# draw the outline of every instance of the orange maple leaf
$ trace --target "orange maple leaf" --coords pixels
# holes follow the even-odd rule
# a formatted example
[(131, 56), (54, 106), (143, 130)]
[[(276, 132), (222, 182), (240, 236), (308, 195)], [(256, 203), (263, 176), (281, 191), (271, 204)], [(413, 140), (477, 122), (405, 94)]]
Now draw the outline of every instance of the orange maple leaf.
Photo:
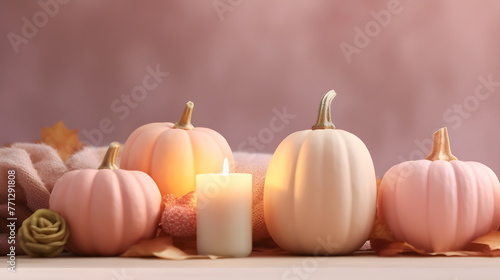
[(50, 127), (42, 127), (41, 132), (41, 142), (46, 144), (56, 149), (63, 161), (65, 161), (73, 154), (83, 148), (84, 144), (80, 142), (78, 136), (78, 132), (76, 129), (72, 130), (68, 129), (62, 121), (58, 121), (54, 126)]

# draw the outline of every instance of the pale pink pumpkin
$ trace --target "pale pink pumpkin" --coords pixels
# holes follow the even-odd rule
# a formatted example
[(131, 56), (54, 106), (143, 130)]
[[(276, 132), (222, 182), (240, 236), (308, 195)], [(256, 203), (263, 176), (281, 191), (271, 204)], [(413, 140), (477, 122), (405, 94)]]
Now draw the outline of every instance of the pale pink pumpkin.
[(437, 252), (459, 250), (471, 241), (497, 228), (500, 224), (500, 184), (498, 178), (490, 168), (478, 162), (466, 162), (458, 160), (451, 154), (448, 136), (446, 128), (442, 128), (434, 134), (434, 143), (432, 152), (426, 159), (404, 162), (394, 166), (386, 172), (380, 184), (378, 202), (378, 212), (383, 222), (387, 224), (390, 230), (398, 240), (407, 242), (416, 247), (431, 252)]
[(65, 218), (70, 231), (70, 236), (66, 246), (68, 250), (78, 255), (116, 256), (122, 253), (137, 242), (154, 237), (158, 226), (161, 213), (161, 195), (156, 184), (150, 176), (140, 171), (130, 171), (117, 169), (115, 163), (119, 148), (119, 143), (112, 143), (105, 156), (101, 166), (98, 170), (88, 169), (76, 170), (66, 173), (57, 181), (51, 194), (49, 202), (50, 208)]
[(124, 146), (121, 158), (120, 167), (129, 170), (139, 170), (147, 173), (154, 179), (163, 195), (174, 194), (177, 198), (195, 190), (195, 175), (202, 173), (219, 173), (222, 169), (224, 158), (228, 158), (231, 171), (233, 171), (234, 161), (231, 149), (224, 137), (212, 129), (201, 127), (194, 127), (190, 122), (194, 103), (188, 102), (180, 121), (176, 123), (150, 123), (137, 128), (128, 138)]

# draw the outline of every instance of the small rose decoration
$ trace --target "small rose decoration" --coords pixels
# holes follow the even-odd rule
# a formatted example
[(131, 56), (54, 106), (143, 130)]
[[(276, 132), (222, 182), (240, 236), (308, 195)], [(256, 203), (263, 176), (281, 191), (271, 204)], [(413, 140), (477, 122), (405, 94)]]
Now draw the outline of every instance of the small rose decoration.
[(28, 255), (32, 257), (54, 257), (60, 254), (64, 249), (64, 247), (69, 236), (69, 230), (66, 225), (64, 218), (52, 210), (46, 209), (39, 209), (32, 214), (28, 219), (24, 220), (18, 232), (21, 246)]

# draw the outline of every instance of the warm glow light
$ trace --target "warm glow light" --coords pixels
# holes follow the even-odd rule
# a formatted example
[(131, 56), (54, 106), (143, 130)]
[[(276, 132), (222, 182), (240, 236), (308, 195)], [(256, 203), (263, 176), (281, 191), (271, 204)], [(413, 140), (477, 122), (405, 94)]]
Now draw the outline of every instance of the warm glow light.
[(214, 255), (240, 257), (246, 257), (251, 253), (252, 249), (252, 175), (247, 173), (230, 173), (228, 158), (224, 158), (222, 173), (216, 173), (200, 174), (196, 175), (196, 206), (197, 210), (196, 221), (196, 241), (197, 253), (201, 255)]
[(229, 166), (228, 159), (226, 158), (224, 158), (223, 166), (222, 175), (229, 175)]

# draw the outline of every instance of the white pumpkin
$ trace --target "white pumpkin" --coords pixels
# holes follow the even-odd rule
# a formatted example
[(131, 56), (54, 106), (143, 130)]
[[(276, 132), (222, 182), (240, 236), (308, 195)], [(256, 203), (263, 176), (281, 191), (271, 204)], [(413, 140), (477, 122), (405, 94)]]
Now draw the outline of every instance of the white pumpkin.
[(344, 130), (336, 129), (331, 121), (330, 104), (336, 94), (333, 90), (324, 95), (320, 108), (318, 121), (311, 129), (293, 133), (282, 141), (273, 155), (267, 172), (264, 190), (264, 211), (266, 224), (272, 238), (282, 248), (296, 254), (321, 255), (339, 255), (348, 254), (360, 248), (368, 238), (375, 218), (376, 206), (376, 176), (371, 156), (365, 144), (356, 136)]

